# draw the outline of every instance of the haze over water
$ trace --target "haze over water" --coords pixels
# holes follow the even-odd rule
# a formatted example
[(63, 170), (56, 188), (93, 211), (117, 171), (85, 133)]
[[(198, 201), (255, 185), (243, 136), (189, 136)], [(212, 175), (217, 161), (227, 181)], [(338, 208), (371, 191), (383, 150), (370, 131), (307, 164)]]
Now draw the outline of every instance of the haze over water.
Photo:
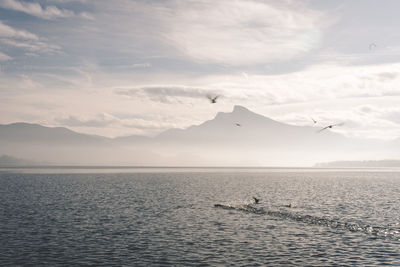
[[(393, 170), (386, 171), (370, 170), (252, 169), (182, 169), (124, 169), (58, 170), (46, 169), (34, 170), (4, 169), (0, 174), (0, 233), (2, 240), (0, 247), (0, 265), (133, 265), (138, 266), (161, 265), (275, 265), (345, 265), (368, 266), (384, 264), (400, 265), (400, 202), (398, 196), (400, 192), (400, 172)], [(260, 198), (262, 203), (254, 205), (251, 201), (253, 196)], [(284, 207), (291, 202), (292, 208)]]
[[(398, 0), (295, 0), (218, 0), (164, 1), (116, 0), (0, 0), (0, 266), (189, 266), (193, 265), (284, 266), (355, 266), (400, 265), (400, 21)], [(360, 169), (324, 169), (311, 167), (355, 167)], [(293, 168), (257, 168), (260, 166), (281, 166)], [(178, 166), (154, 168), (150, 166)]]

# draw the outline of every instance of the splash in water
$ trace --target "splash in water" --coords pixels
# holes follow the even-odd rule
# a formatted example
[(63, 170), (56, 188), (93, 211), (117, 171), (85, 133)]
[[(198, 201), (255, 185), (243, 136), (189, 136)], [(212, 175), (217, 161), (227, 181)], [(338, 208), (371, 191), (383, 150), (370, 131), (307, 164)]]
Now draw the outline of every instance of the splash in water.
[(277, 211), (270, 210), (266, 210), (262, 208), (257, 208), (253, 205), (249, 204), (239, 205), (238, 206), (219, 204), (215, 204), (214, 207), (229, 210), (234, 210), (246, 212), (255, 214), (272, 216), (273, 217), (305, 223), (311, 225), (317, 225), (329, 227), (336, 229), (341, 229), (350, 231), (355, 232), (361, 232), (372, 235), (375, 237), (392, 239), (396, 240), (400, 240), (400, 232), (395, 229), (376, 226), (366, 225), (361, 224), (352, 222), (343, 222), (338, 220), (320, 217), (309, 215), (305, 215), (297, 213), (284, 211), (281, 210)]

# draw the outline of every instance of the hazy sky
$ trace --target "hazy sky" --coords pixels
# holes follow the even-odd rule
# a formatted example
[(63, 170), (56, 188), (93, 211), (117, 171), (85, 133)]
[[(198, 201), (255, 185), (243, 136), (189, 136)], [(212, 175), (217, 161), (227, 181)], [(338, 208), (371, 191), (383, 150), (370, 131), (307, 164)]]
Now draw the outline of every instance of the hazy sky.
[[(135, 134), (153, 135), (171, 127), (187, 127), (211, 118), (219, 111), (231, 111), (233, 106), (239, 104), (268, 117), (297, 125), (312, 125), (310, 116), (324, 124), (344, 121), (346, 125), (336, 130), (352, 136), (388, 138), (400, 137), (400, 0), (277, 1), (170, 1), (86, 0), (0, 0), (0, 123), (4, 124), (18, 121), (33, 122), (49, 126), (64, 126), (80, 132), (112, 136)], [(219, 103), (212, 105), (205, 99), (205, 94), (222, 94)]]

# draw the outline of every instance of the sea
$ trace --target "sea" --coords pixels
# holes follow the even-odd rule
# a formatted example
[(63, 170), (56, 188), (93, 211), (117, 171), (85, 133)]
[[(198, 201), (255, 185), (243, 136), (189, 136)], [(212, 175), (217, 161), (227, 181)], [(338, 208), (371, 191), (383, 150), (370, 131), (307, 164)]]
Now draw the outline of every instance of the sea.
[[(0, 168), (0, 266), (379, 266), (383, 265), (400, 266), (400, 169), (337, 169), (295, 168), (169, 168), (101, 167), (44, 167), (40, 168)], [(253, 197), (261, 200), (255, 205)]]

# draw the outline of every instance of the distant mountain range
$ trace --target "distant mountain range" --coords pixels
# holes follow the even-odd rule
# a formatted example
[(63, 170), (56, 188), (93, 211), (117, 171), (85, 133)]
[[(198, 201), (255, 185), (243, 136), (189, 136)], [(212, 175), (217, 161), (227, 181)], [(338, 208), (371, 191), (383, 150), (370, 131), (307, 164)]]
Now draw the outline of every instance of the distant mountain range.
[(38, 162), (22, 159), (13, 157), (6, 155), (1, 155), (0, 158), (0, 167), (6, 167), (25, 166), (44, 165), (46, 164)]
[(366, 160), (362, 161), (337, 161), (321, 163), (317, 163), (314, 167), (325, 168), (376, 168), (374, 167), (380, 168), (384, 168), (393, 167), (397, 168), (400, 167), (400, 160)]
[(63, 127), (45, 127), (37, 124), (19, 123), (0, 125), (0, 154), (11, 155), (15, 157), (32, 159), (36, 161), (44, 161), (64, 165), (129, 165), (152, 166), (311, 166), (318, 162), (345, 160), (361, 160), (373, 158), (400, 158), (400, 139), (391, 141), (369, 140), (350, 138), (327, 130), (320, 133), (315, 133), (319, 128), (311, 126), (296, 126), (282, 123), (252, 112), (241, 106), (235, 106), (232, 112), (226, 113), (220, 112), (214, 118), (199, 125), (191, 126), (185, 129), (170, 129), (154, 137), (132, 136), (113, 138), (78, 133)]

